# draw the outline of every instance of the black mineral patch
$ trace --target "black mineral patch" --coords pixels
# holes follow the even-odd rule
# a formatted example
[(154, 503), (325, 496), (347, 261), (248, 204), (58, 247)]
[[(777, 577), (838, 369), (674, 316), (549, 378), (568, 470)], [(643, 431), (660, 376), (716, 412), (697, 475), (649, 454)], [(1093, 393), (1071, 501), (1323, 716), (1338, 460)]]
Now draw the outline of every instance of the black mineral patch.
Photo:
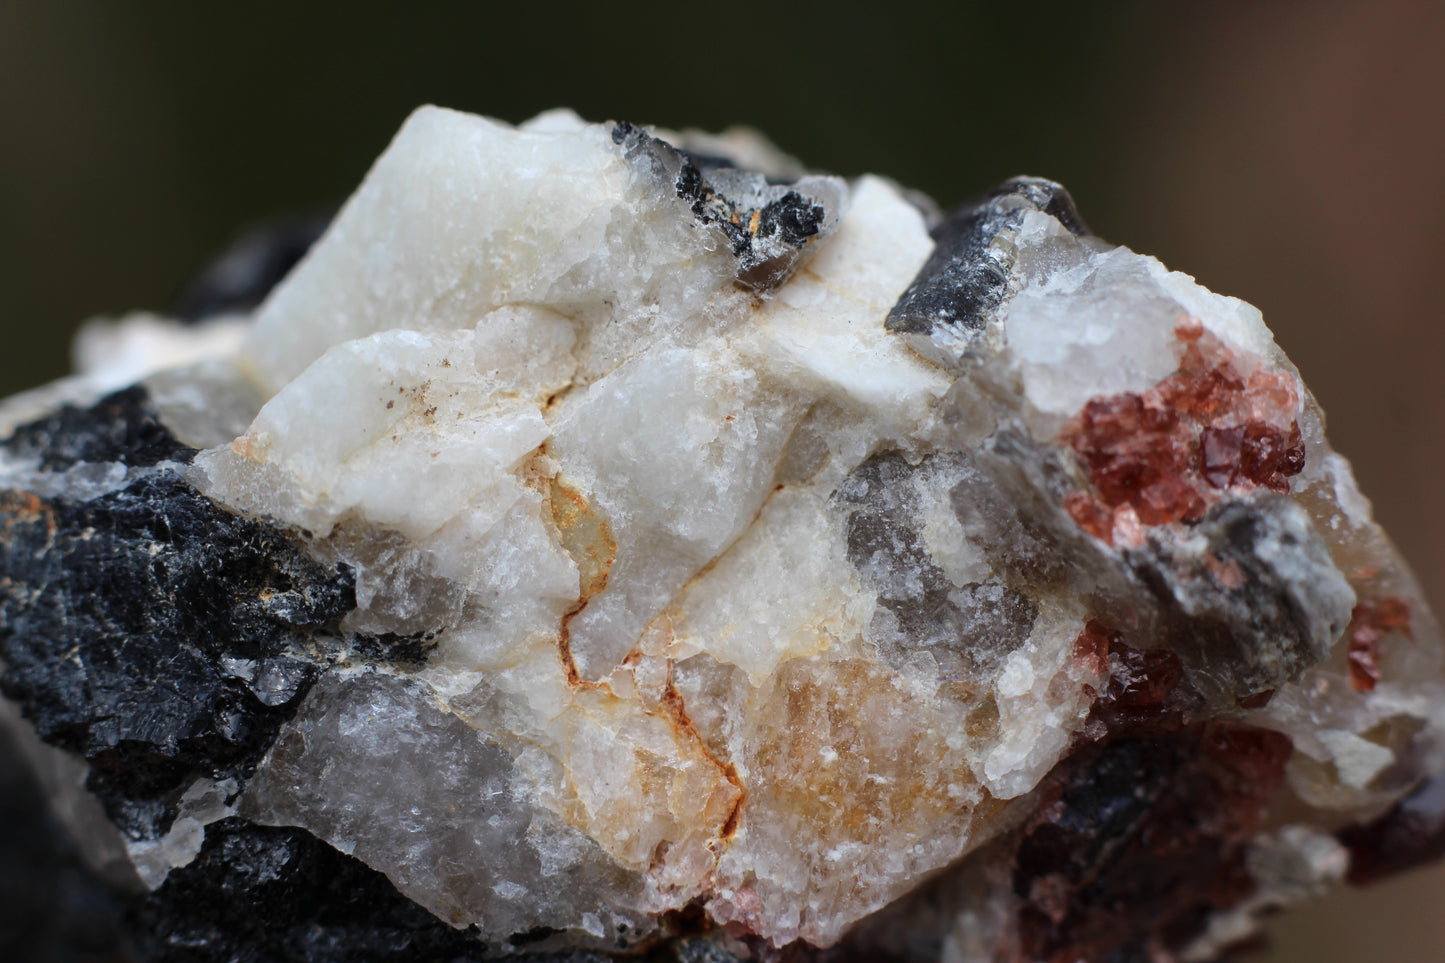
[(306, 254), (324, 232), (332, 218), (329, 214), (283, 216), (262, 224), (237, 237), (226, 249), (203, 269), (175, 300), (170, 315), (185, 323), (198, 323), (218, 315), (250, 312), (254, 309)]
[[(780, 286), (793, 272), (806, 245), (830, 233), (837, 218), (828, 205), (837, 201), (814, 195), (804, 188), (804, 182), (781, 182), (762, 173), (739, 169), (727, 158), (694, 154), (678, 149), (628, 122), (615, 124), (610, 135), (634, 166), (671, 187), (676, 196), (686, 203), (696, 221), (721, 231), (738, 263), (737, 279), (740, 286), (762, 293)], [(828, 183), (824, 178), (806, 178), (814, 188)]]
[(1369, 885), (1399, 873), (1429, 864), (1445, 856), (1445, 776), (1438, 776), (1423, 783), (1384, 814), (1368, 823), (1347, 827), (1338, 834), (1339, 841), (1350, 851), (1349, 881), (1355, 885)]
[(1015, 857), (1012, 884), (1020, 903), (1019, 928), (1024, 958), (1040, 960), (1144, 960), (1160, 958), (1149, 947), (1178, 949), (1197, 937), (1212, 914), (1238, 904), (1256, 889), (1245, 862), (1249, 838), (1261, 828), (1269, 797), (1281, 787), (1292, 744), (1281, 734), (1236, 723), (1211, 722), (1181, 730), (1114, 739), (1087, 747), (1062, 764), (1044, 788), (1036, 821), (1024, 828)]
[(352, 653), (368, 662), (385, 663), (402, 668), (420, 669), (437, 645), (436, 633), (423, 633), (404, 635), (385, 633), (373, 635), (356, 635), (349, 640)]
[(208, 825), (202, 851), (189, 865), (172, 871), (163, 884), (136, 909), (132, 921), (144, 959), (158, 962), (292, 961), (323, 963), (483, 959), (482, 947), (473, 934), (451, 928), (397, 892), (385, 877), (300, 829), (256, 826), (235, 817)]
[(760, 211), (756, 237), (764, 239), (777, 235), (786, 244), (800, 246), (819, 234), (824, 218), (824, 207), (800, 195), (797, 191), (789, 190), (781, 197), (766, 204)]
[[(1280, 686), (1325, 657), (1331, 644), (1343, 633), (1350, 616), (1345, 587), (1321, 538), (1299, 508), (1286, 496), (1269, 493), (1217, 503), (1194, 526), (1190, 542), (1164, 537), (1152, 538), (1144, 548), (1125, 552), (1132, 571), (1154, 597), (1165, 621), (1164, 636), (1182, 660), (1194, 687), (1206, 699), (1221, 706)], [(1222, 580), (1213, 574), (1223, 568), (1240, 573), (1235, 580)]]
[(1036, 178), (1013, 178), (979, 199), (961, 206), (934, 229), (935, 250), (886, 318), (886, 329), (900, 333), (931, 335), (936, 327), (945, 327), (964, 334), (981, 332), (1008, 293), (1010, 267), (992, 254), (989, 247), (1000, 232), (1017, 227), (1027, 210), (1039, 210), (1056, 217), (1070, 232), (1080, 236), (1090, 234), (1066, 190), (1058, 183)]
[(90, 785), (125, 832), (138, 839), (166, 831), (176, 797), (195, 777), (247, 776), (315, 678), (316, 666), (291, 652), (313, 634), (331, 631), (356, 602), (350, 572), (326, 569), (304, 556), (283, 532), (220, 509), (168, 468), (94, 500), (78, 503), (14, 491), (0, 492), (0, 656), (6, 664), (0, 690), (18, 703), (43, 740), (84, 756), (93, 766)]
[(133, 467), (151, 466), (166, 460), (188, 462), (195, 452), (180, 444), (162, 424), (144, 387), (137, 385), (107, 395), (89, 407), (66, 405), (49, 415), (18, 427), (8, 437), (0, 441), (0, 449), (19, 459), (36, 459), (44, 471), (62, 471), (83, 463), (118, 463)]
[(1182, 751), (1175, 737), (1120, 740), (1093, 754), (1092, 763), (1066, 785), (1052, 811), (1061, 817), (1039, 825), (1024, 835), (1014, 861), (1013, 890), (1019, 898), (1030, 899), (1039, 880), (1055, 876), (1072, 888), (1084, 886), (1099, 875), (1137, 833), (1180, 766)]
[[(144, 959), (156, 963), (206, 963), (304, 961), (308, 963), (460, 963), (492, 959), (474, 928), (453, 929), (399, 893), (385, 876), (300, 829), (257, 826), (235, 817), (208, 825), (202, 851), (189, 865), (173, 871), (162, 885), (137, 908), (131, 919)], [(626, 955), (637, 963), (735, 963), (736, 958), (705, 940), (683, 940), (648, 953)], [(507, 956), (518, 963), (603, 963), (616, 957), (600, 952), (577, 950)]]
[(22, 963), (122, 963), (131, 959), (122, 932), (125, 903), (121, 894), (98, 878), (86, 865), (80, 853), (48, 807), (41, 788), (29, 773), (27, 764), (6, 733), (0, 732), (0, 960)]

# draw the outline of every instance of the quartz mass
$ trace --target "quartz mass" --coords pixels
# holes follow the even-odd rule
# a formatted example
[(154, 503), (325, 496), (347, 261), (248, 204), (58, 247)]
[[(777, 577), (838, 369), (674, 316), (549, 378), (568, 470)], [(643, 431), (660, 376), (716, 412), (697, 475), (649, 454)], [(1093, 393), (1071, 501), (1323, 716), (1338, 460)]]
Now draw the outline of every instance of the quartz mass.
[(1439, 630), (1325, 434), (1320, 410), (1254, 308), (1091, 233), (1059, 184), (1019, 177), (948, 216), (884, 178), (812, 175), (752, 133), (664, 132), (551, 112), (518, 127), (426, 107), (416, 112), (302, 261), (310, 236), (257, 237), (190, 291), (180, 320), (141, 315), (90, 325), (78, 343), (81, 374), (0, 405), (0, 642), (7, 715), (82, 859), (126, 904), (137, 956), (157, 960), (661, 959), (703, 960), (1199, 961), (1249, 940), (1261, 916), (1348, 880), (1369, 881), (1441, 849), (1445, 708)]

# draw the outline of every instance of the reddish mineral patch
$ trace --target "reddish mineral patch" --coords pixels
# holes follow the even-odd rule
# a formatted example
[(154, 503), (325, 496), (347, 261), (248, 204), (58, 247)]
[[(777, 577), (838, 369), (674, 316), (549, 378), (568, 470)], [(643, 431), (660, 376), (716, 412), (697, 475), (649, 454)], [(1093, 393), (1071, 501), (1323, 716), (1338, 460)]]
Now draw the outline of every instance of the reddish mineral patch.
[(1410, 615), (1408, 603), (1399, 597), (1388, 596), (1376, 599), (1361, 601), (1353, 609), (1351, 621), (1347, 629), (1349, 673), (1352, 686), (1356, 691), (1367, 692), (1375, 688), (1380, 678), (1378, 661), (1380, 644), (1389, 634), (1397, 631), (1410, 636)]
[(1075, 643), (1075, 659), (1091, 664), (1107, 659), (1110, 680), (1096, 702), (1078, 748), (1045, 782), (1034, 817), (1023, 826), (1013, 864), (1013, 887), (1018, 903), (1018, 934), (1024, 958), (1055, 963), (1112, 959), (1174, 959), (1172, 952), (1196, 936), (1211, 913), (1240, 903), (1256, 889), (1244, 861), (1248, 841), (1261, 827), (1269, 800), (1280, 788), (1293, 745), (1285, 735), (1241, 723), (1217, 721), (1185, 725), (1182, 709), (1182, 666), (1172, 651), (1132, 649), (1100, 622), (1090, 620)]
[(1125, 645), (1118, 635), (1096, 620), (1089, 620), (1075, 644), (1076, 659), (1084, 652), (1092, 659), (1104, 658), (1107, 669), (1107, 684), (1096, 700), (1082, 734), (1087, 740), (1096, 740), (1125, 732), (1178, 730), (1183, 724), (1182, 710), (1173, 697), (1183, 677), (1183, 667), (1177, 655), (1165, 649), (1141, 650)]
[(1096, 620), (1087, 621), (1083, 630), (1074, 642), (1074, 656), (1077, 665), (1091, 674), (1107, 678), (1110, 670), (1109, 655), (1113, 638), (1104, 625)]
[(1061, 767), (1033, 821), (1024, 829), (1014, 863), (1013, 888), (1019, 900), (1019, 934), (1025, 959), (1064, 963), (1081, 960), (1174, 959), (1169, 954), (1196, 936), (1211, 913), (1244, 901), (1256, 888), (1244, 862), (1249, 838), (1261, 828), (1268, 802), (1281, 785), (1292, 746), (1286, 735), (1242, 724), (1214, 721), (1171, 732), (1130, 735), (1087, 746)]
[(1145, 392), (1100, 396), (1089, 401), (1061, 437), (1082, 461), (1094, 490), (1070, 493), (1064, 506), (1081, 528), (1108, 544), (1135, 542), (1142, 526), (1195, 521), (1227, 491), (1243, 491), (1262, 486), (1278, 492), (1289, 492), (1288, 478), (1301, 472), (1306, 455), (1295, 414), (1300, 397), (1290, 374), (1267, 367), (1261, 359), (1232, 350), (1192, 318), (1179, 324), (1174, 333), (1183, 347), (1178, 371)]
[(1074, 645), (1074, 658), (1089, 665), (1107, 661), (1109, 681), (1098, 697), (1076, 748), (1040, 788), (1038, 809), (1021, 830), (1012, 868), (1022, 958), (1057, 963), (1120, 959), (1174, 960), (1173, 952), (1196, 937), (1211, 913), (1239, 904), (1256, 890), (1244, 860), (1249, 840), (1262, 827), (1268, 803), (1281, 786), (1293, 743), (1283, 734), (1241, 723), (1220, 720), (1186, 724), (1183, 707), (1188, 695), (1179, 658), (1168, 649), (1135, 650), (1100, 621), (1089, 620)]
[(1445, 777), (1438, 777), (1425, 782), (1383, 815), (1370, 823), (1348, 827), (1340, 832), (1338, 838), (1351, 852), (1349, 879), (1353, 885), (1368, 885), (1402, 872), (1433, 862), (1445, 855)]

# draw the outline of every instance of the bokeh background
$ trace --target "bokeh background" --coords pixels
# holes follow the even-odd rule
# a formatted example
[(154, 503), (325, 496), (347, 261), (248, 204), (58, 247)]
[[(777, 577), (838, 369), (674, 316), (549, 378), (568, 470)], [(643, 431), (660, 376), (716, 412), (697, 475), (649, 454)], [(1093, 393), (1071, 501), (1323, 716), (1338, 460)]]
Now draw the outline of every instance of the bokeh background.
[[(1445, 425), (1441, 283), (1445, 276), (1445, 3), (1401, 0), (1285, 2), (984, 4), (688, 2), (613, 4), (184, 3), (144, 0), (0, 0), (0, 395), (35, 385), (67, 371), (69, 338), (84, 317), (167, 307), (190, 275), (240, 229), (278, 213), (324, 209), (344, 198), (411, 108), (426, 101), (519, 121), (549, 106), (570, 105), (587, 117), (681, 126), (753, 125), (813, 166), (843, 174), (880, 171), (951, 205), (1014, 173), (1040, 174), (1066, 182), (1094, 230), (1258, 305), (1330, 415), (1330, 431), (1440, 610), (1445, 607), (1445, 512), (1440, 511)], [(1334, 898), (1277, 926), (1273, 963), (1445, 960), (1445, 869)]]

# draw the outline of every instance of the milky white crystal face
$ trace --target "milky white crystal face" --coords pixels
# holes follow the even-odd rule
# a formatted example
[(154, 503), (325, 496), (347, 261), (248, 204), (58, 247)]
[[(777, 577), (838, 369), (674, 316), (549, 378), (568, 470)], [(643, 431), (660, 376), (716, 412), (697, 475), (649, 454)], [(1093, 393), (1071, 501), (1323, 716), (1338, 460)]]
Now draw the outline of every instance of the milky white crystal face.
[[(1301, 808), (1368, 818), (1445, 762), (1436, 632), (1338, 456), (1325, 448), (1319, 412), (1253, 309), (1086, 232), (1057, 186), (1020, 180), (942, 225), (886, 180), (809, 177), (753, 137), (670, 136), (696, 157), (629, 126), (588, 125), (558, 112), (519, 127), (426, 107), (414, 113), (315, 248), (234, 337), (174, 336), (210, 361), (148, 381), (161, 416), (199, 453), (184, 477), (220, 506), (292, 532), (312, 558), (351, 573), (357, 600), (313, 685), (246, 786), (220, 809), (198, 782), (190, 832), (225, 813), (306, 830), (385, 874), (405, 896), (496, 946), (541, 927), (605, 946), (644, 939), (666, 913), (698, 905), (734, 938), (830, 947), (857, 924), (1008, 833), (1037, 826), (1040, 782), (1073, 752), (1167, 710), (1181, 727), (1216, 717), (1293, 740), (1287, 783)], [(1288, 829), (1256, 847), (1257, 882), (1290, 894), (1341, 874), (1331, 838)], [(1009, 894), (981, 898), (965, 861), (939, 931), (962, 960), (984, 958)], [(1216, 926), (1221, 935), (1274, 904), (1262, 897)], [(704, 157), (747, 158), (783, 185)], [(405, 660), (376, 656), (400, 638), (422, 655)], [(144, 871), (161, 880), (170, 864), (147, 856)]]

